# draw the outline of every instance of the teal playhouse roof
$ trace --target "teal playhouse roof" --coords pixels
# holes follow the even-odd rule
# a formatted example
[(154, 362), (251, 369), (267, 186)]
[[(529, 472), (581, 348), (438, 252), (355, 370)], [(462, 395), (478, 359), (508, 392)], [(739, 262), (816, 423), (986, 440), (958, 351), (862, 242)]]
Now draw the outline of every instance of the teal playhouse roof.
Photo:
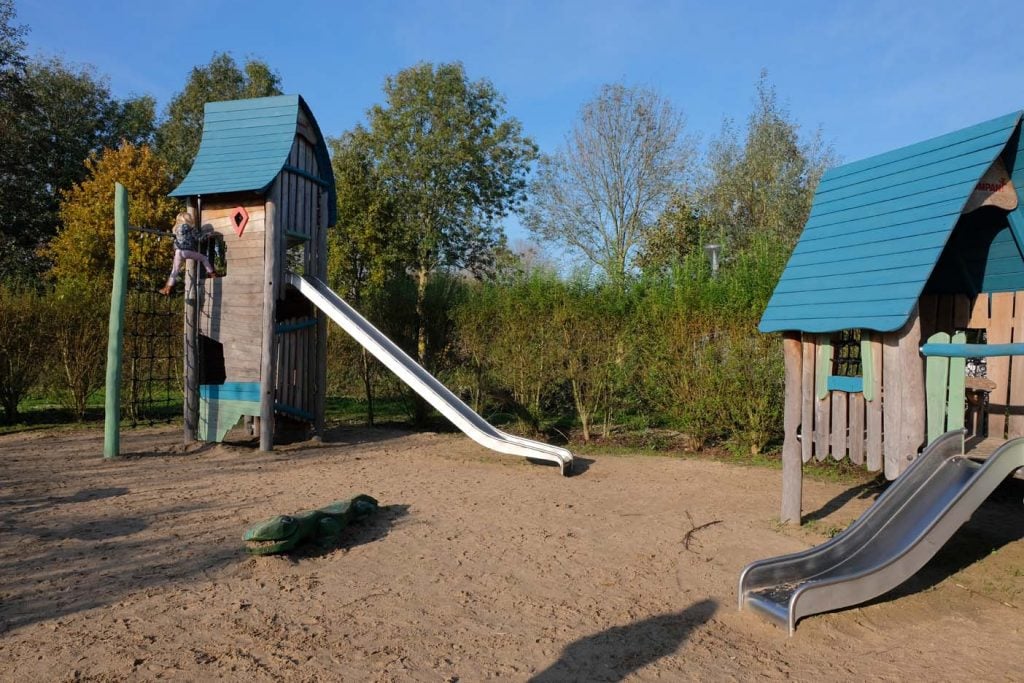
[[(977, 125), (829, 170), (823, 177), (816, 192), (809, 219), (763, 315), (759, 328), (762, 332), (795, 331), (823, 333), (855, 328), (886, 332), (897, 330), (908, 320), (947, 245), (970, 195), (991, 165), (1001, 155), (1019, 196), (1024, 188), (1024, 147), (1020, 137), (1021, 110)], [(1019, 206), (1008, 220), (1018, 247), (1024, 246), (1024, 214)]]
[(317, 136), (316, 155), (320, 183), (329, 193), (329, 223), (334, 224), (336, 209), (336, 191), (328, 150), (315, 119), (302, 97), (297, 95), (278, 96), (206, 103), (204, 111), (203, 131), (198, 153), (188, 174), (170, 196), (179, 197), (251, 191), (263, 194), (282, 170), (302, 171), (290, 168), (287, 163), (298, 128), (300, 110), (307, 117)]

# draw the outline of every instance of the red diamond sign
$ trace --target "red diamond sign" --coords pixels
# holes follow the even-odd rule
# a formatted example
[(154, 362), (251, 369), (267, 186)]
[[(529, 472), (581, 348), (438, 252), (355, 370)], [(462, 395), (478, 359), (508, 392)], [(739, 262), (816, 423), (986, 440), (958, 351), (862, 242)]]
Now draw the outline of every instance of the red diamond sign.
[(232, 224), (238, 237), (241, 237), (247, 224), (249, 217), (245, 207), (239, 206), (232, 210), (231, 217)]

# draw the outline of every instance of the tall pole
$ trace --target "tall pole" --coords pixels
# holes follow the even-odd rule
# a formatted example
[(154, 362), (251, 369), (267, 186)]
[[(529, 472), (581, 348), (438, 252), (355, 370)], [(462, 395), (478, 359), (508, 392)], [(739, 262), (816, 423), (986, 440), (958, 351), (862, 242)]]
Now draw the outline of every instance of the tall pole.
[[(184, 443), (189, 444), (197, 440), (199, 423), (199, 380), (198, 349), (199, 307), (198, 284), (199, 274), (195, 260), (185, 259), (185, 295), (184, 350), (185, 393), (184, 408)], [(188, 209), (192, 211), (197, 228), (201, 227), (201, 216), (197, 210), (200, 206), (197, 201), (190, 200)]]
[(282, 284), (280, 280), (282, 272), (281, 265), (283, 246), (283, 231), (277, 211), (281, 201), (281, 174), (279, 174), (265, 200), (265, 250), (263, 292), (263, 319), (260, 386), (260, 426), (259, 447), (260, 451), (272, 451), (275, 426), (274, 404), (276, 383), (275, 367), (276, 355), (275, 315), (278, 292)]
[(128, 275), (128, 195), (124, 186), (115, 182), (114, 215), (114, 238), (115, 254), (108, 331), (108, 345), (105, 402), (105, 421), (104, 458), (115, 458), (119, 455), (120, 439), (120, 396), (122, 369), (123, 335)]

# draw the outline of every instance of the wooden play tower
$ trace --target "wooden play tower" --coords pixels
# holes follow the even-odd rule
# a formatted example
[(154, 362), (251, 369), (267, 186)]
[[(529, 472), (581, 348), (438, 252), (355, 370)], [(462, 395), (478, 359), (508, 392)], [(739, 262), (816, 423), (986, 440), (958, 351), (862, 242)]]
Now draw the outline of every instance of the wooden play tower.
[(208, 236), (205, 243), (223, 277), (205, 280), (190, 261), (185, 278), (185, 440), (219, 441), (243, 416), (259, 436), (261, 450), (272, 450), (277, 415), (308, 423), (319, 433), (323, 427), (325, 387), (327, 317), (285, 282), (286, 270), (318, 278), (326, 276), (327, 230), (335, 222), (336, 200), (334, 180), (325, 140), (306, 102), (296, 95), (207, 103), (201, 145), (190, 172), (170, 196), (184, 199)]

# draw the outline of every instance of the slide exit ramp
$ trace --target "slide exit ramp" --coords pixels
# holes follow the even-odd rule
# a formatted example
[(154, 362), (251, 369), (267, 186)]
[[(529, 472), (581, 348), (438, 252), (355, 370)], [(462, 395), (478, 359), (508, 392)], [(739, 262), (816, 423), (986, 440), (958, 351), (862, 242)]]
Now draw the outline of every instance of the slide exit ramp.
[(572, 472), (573, 454), (566, 449), (508, 434), (494, 427), (481, 417), (343, 300), (324, 283), (318, 279), (289, 272), (286, 280), (350, 335), (465, 434), (484, 447), (501, 453), (552, 462), (558, 465), (563, 476)]
[(754, 562), (741, 571), (738, 594), (739, 607), (757, 611), (793, 634), (797, 622), (803, 617), (863, 603), (900, 585), (920, 569), (953, 535), (1000, 483), (1024, 465), (1024, 439), (1010, 440), (980, 465), (961, 455), (961, 431), (952, 431), (936, 439), (857, 521), (830, 541), (805, 551)]

